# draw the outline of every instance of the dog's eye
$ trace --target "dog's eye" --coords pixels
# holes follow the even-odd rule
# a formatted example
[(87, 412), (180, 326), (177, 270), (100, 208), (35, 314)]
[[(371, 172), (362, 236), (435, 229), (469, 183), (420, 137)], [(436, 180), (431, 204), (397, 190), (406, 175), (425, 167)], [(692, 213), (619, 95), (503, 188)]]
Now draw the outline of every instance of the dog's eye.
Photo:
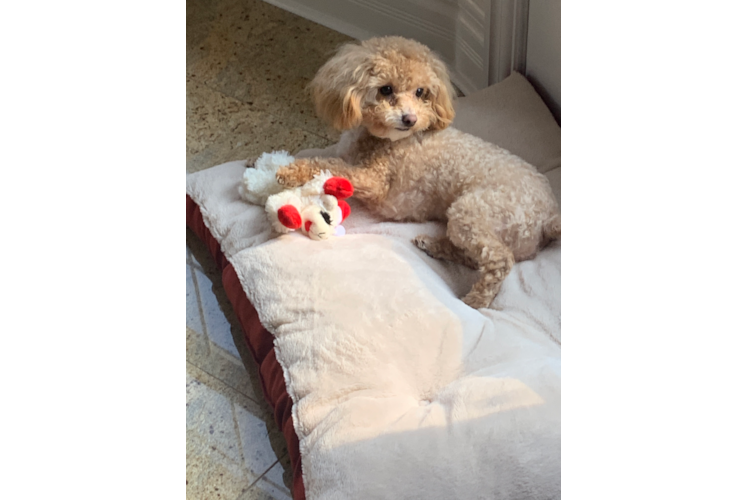
[(418, 88), (415, 93), (416, 97), (420, 97), (419, 98), (423, 95), (424, 91), (424, 89), (422, 88)]
[(387, 85), (380, 88), (379, 90), (382, 95), (385, 96), (391, 95), (393, 92), (393, 90), (391, 86)]

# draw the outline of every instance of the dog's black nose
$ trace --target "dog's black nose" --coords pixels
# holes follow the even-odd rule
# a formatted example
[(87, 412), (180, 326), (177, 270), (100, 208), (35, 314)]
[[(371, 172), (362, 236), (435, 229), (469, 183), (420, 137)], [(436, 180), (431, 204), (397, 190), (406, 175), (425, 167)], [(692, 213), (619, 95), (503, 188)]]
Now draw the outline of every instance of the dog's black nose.
[(414, 114), (406, 114), (402, 116), (402, 123), (407, 127), (412, 127), (417, 121), (417, 116)]

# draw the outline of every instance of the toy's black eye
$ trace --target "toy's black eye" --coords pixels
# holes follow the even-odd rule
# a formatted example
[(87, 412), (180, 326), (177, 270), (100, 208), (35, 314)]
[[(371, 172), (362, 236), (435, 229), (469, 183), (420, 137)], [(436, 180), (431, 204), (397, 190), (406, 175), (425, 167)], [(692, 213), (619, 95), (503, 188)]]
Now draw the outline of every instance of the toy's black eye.
[(391, 95), (393, 92), (393, 90), (391, 86), (387, 85), (380, 88), (379, 90), (382, 95), (385, 96)]
[(424, 89), (422, 88), (418, 88), (415, 93), (416, 97), (421, 97), (424, 92)]
[(326, 212), (322, 211), (321, 214), (323, 218), (328, 225), (332, 225), (332, 223), (330, 215)]

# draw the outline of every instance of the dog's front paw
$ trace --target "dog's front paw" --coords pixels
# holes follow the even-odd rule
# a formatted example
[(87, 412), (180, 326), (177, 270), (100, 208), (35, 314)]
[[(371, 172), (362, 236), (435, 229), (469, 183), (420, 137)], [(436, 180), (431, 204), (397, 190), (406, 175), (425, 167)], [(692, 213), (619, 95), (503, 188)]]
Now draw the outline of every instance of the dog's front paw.
[(292, 188), (301, 184), (296, 181), (297, 176), (294, 168), (288, 167), (282, 167), (277, 170), (276, 175), (276, 180), (278, 183), (280, 185), (287, 188)]
[(430, 248), (433, 240), (430, 236), (424, 235), (420, 235), (415, 237), (412, 241), (418, 248), (422, 250), (428, 255), (433, 258), (433, 256)]
[(298, 160), (289, 165), (278, 169), (276, 173), (276, 179), (278, 184), (286, 188), (292, 188), (300, 186), (311, 180), (312, 175), (309, 175), (309, 169), (307, 163), (302, 160)]
[(493, 297), (487, 294), (477, 291), (473, 290), (461, 299), (465, 304), (475, 309), (479, 309), (488, 307), (492, 303)]

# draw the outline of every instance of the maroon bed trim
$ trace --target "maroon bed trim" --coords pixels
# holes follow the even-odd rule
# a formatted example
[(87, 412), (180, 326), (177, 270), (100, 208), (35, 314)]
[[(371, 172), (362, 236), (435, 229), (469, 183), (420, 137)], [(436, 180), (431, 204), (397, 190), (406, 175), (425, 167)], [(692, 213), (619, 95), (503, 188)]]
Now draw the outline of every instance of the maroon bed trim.
[(294, 500), (305, 500), (305, 495), (301, 467), (301, 461), (298, 438), (293, 427), (292, 414), (292, 401), (287, 392), (282, 368), (276, 358), (272, 334), (261, 325), (257, 312), (244, 292), (234, 268), (225, 257), (217, 241), (206, 227), (198, 205), (187, 195), (186, 209), (187, 225), (207, 246), (222, 273), (222, 280), (224, 288), (243, 330), (245, 343), (259, 368), (259, 374), (264, 397), (273, 409), (276, 423), (284, 435), (291, 460), (293, 475), (292, 495)]

